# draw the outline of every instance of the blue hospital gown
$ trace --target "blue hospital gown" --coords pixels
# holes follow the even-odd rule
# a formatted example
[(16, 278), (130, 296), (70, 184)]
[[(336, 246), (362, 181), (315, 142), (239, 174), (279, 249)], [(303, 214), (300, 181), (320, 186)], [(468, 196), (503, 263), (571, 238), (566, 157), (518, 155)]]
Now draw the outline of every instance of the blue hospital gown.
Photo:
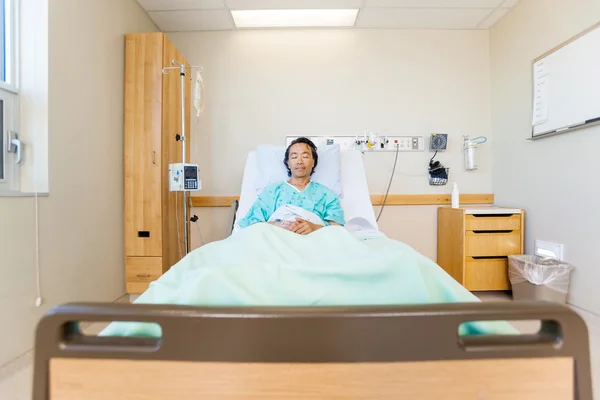
[(337, 196), (325, 186), (311, 180), (306, 188), (301, 191), (285, 181), (284, 182), (272, 184), (266, 187), (255, 202), (244, 218), (240, 220), (239, 225), (241, 228), (245, 228), (255, 223), (266, 222), (275, 211), (282, 206), (287, 205), (294, 205), (300, 207), (313, 213), (320, 217), (326, 225), (329, 225), (328, 221), (332, 221), (341, 225), (345, 225), (344, 214), (340, 202)]

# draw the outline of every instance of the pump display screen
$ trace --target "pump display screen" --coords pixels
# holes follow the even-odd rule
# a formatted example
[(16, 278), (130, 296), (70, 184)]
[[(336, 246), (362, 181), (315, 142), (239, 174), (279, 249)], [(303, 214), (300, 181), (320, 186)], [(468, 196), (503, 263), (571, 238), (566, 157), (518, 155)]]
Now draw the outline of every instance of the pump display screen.
[(197, 167), (193, 166), (185, 166), (184, 169), (184, 179), (186, 180), (191, 179), (196, 180), (198, 177), (198, 171)]
[(198, 190), (198, 170), (197, 166), (184, 166), (184, 190)]

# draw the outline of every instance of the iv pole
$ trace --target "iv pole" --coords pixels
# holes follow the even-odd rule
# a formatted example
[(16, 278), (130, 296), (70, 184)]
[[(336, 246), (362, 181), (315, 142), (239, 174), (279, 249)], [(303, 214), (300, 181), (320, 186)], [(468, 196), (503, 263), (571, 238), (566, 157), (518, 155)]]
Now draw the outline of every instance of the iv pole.
[[(202, 66), (187, 66), (179, 62), (175, 59), (172, 59), (171, 66), (176, 64), (179, 66), (167, 67), (163, 68), (161, 73), (168, 75), (171, 70), (178, 69), (180, 70), (181, 93), (181, 136), (177, 135), (182, 143), (182, 163), (186, 164), (186, 146), (185, 123), (185, 81), (186, 69), (196, 69), (203, 70)], [(186, 256), (188, 254), (189, 230), (189, 220), (187, 214), (187, 191), (183, 190), (183, 208), (184, 230), (184, 252)], [(192, 78), (190, 73), (190, 75), (190, 81)]]

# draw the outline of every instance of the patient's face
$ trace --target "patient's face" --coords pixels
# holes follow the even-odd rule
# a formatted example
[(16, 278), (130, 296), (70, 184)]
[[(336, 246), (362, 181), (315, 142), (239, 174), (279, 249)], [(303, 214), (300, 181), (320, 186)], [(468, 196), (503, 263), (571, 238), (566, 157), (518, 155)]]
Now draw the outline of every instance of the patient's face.
[(288, 166), (290, 169), (293, 177), (300, 178), (304, 178), (310, 176), (314, 166), (314, 161), (310, 147), (306, 144), (302, 143), (297, 143), (290, 148)]

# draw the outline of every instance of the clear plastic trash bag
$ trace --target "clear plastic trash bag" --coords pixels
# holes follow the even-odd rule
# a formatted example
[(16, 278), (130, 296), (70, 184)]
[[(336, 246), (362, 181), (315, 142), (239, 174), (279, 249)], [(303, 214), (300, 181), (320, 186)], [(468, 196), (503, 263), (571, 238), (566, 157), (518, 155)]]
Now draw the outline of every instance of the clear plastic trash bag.
[(575, 266), (560, 260), (532, 255), (512, 255), (508, 256), (509, 264), (509, 277), (511, 284), (518, 284), (526, 281), (536, 285), (544, 285), (561, 292), (566, 293), (568, 290), (570, 279), (570, 274)]

